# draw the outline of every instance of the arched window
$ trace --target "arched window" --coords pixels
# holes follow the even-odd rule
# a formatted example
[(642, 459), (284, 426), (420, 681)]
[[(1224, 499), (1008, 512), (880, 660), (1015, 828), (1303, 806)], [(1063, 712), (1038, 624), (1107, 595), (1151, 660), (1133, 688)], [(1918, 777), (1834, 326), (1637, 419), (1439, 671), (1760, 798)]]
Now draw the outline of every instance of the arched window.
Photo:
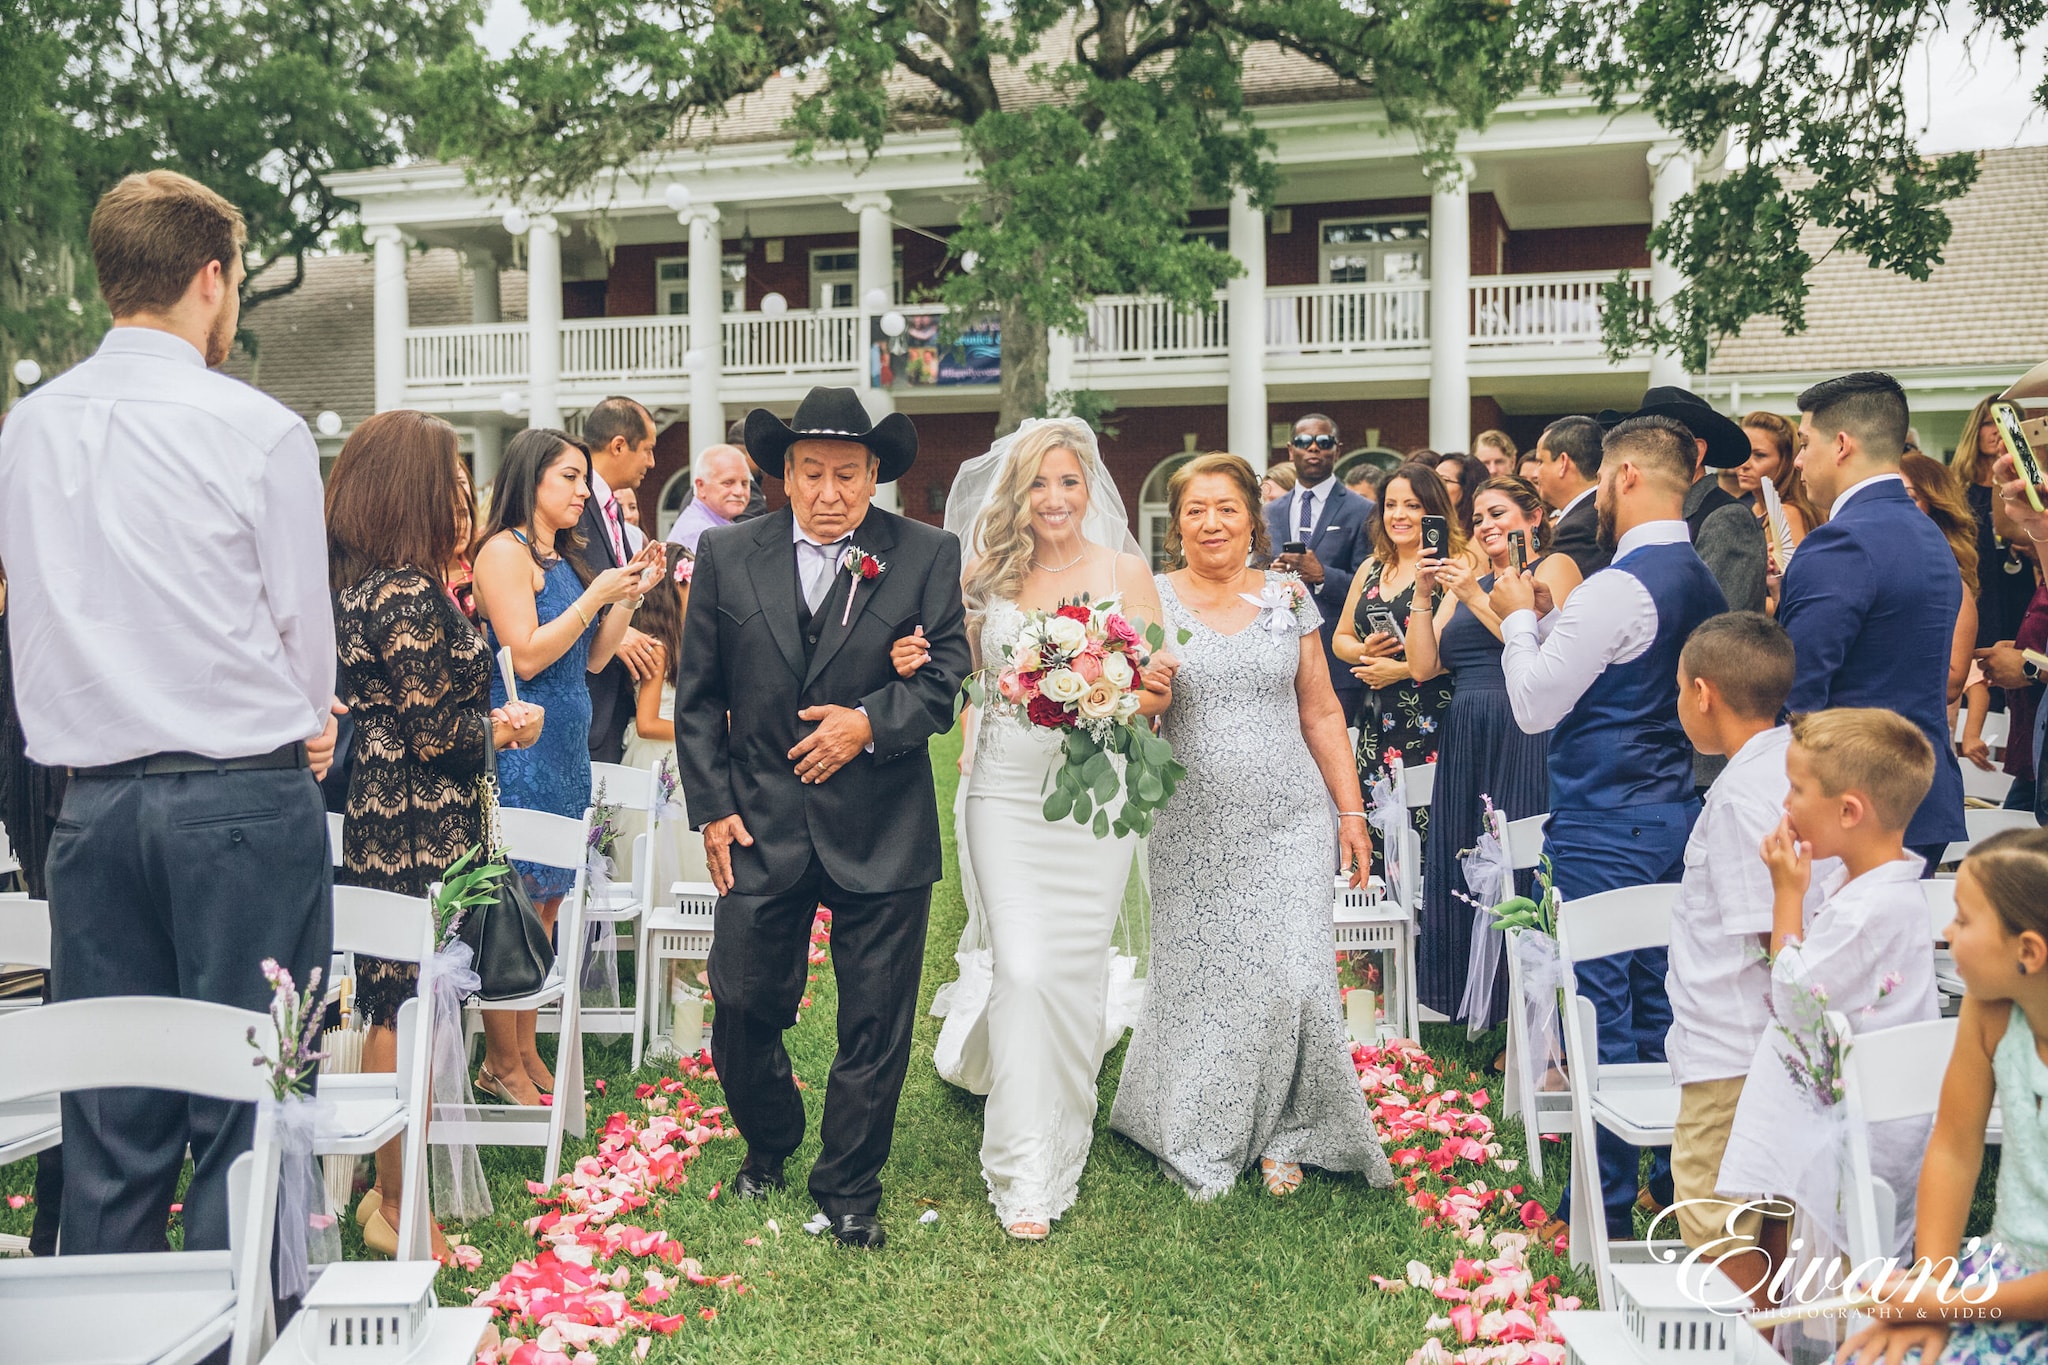
[(1141, 487), (1139, 515), (1139, 539), (1155, 569), (1162, 570), (1168, 567), (1165, 552), (1166, 531), (1169, 523), (1167, 496), (1168, 482), (1175, 471), (1196, 456), (1196, 451), (1181, 451), (1159, 462), (1148, 475)]
[(1404, 458), (1400, 452), (1385, 447), (1367, 446), (1350, 451), (1340, 457), (1335, 466), (1335, 474), (1340, 483), (1347, 481), (1353, 472), (1362, 464), (1371, 464), (1386, 472), (1390, 472), (1401, 464)]
[(690, 465), (686, 463), (663, 484), (658, 504), (657, 517), (658, 537), (665, 539), (681, 513), (695, 497)]

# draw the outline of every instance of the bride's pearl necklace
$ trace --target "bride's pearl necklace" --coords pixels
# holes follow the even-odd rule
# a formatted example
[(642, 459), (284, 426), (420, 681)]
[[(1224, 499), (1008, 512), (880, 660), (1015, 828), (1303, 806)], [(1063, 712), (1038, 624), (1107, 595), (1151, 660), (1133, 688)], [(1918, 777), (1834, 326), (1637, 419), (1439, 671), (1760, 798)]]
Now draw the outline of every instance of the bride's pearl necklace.
[(1056, 567), (1046, 565), (1034, 558), (1030, 561), (1033, 566), (1049, 573), (1061, 573), (1071, 569), (1084, 561), (1088, 557), (1085, 547), (1079, 555), (1065, 565)]

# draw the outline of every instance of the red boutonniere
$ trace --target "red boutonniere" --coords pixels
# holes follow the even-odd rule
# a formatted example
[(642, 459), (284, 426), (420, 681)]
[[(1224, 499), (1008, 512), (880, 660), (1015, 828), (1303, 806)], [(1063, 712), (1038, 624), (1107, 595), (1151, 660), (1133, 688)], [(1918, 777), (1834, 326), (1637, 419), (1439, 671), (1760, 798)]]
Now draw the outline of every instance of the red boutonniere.
[(842, 560), (842, 568), (852, 579), (842, 615), (842, 627), (848, 623), (854, 594), (861, 582), (875, 580), (886, 570), (886, 564), (857, 545), (849, 544)]

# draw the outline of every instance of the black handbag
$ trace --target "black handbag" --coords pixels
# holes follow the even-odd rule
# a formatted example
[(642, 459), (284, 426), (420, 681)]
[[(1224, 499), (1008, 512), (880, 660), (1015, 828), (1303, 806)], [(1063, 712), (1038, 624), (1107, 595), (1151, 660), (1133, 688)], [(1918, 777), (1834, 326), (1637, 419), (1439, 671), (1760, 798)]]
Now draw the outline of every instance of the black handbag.
[[(540, 991), (554, 965), (555, 951), (548, 934), (540, 922), (518, 872), (510, 869), (499, 879), (496, 899), (466, 911), (456, 937), (471, 948), (473, 969), (482, 982), (476, 996), (484, 1001), (514, 999)], [(485, 835), (493, 862), (508, 863), (499, 823), (495, 755), (491, 756), (481, 783)]]

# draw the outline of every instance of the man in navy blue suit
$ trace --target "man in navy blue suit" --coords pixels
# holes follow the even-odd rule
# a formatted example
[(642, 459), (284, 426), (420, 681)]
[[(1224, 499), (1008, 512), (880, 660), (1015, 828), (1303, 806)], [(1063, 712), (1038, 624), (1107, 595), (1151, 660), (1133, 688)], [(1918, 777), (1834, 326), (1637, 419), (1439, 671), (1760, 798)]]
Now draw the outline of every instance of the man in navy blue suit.
[(1798, 460), (1809, 494), (1829, 519), (1811, 531), (1786, 566), (1777, 617), (1796, 645), (1797, 671), (1787, 707), (1793, 713), (1854, 706), (1887, 707), (1921, 728), (1938, 755), (1933, 786), (1907, 828), (1906, 845), (1933, 867), (1947, 843), (1965, 838), (1961, 776), (1950, 739), (1946, 712), (1950, 648), (1963, 593), (1959, 571), (1940, 529), (1913, 504), (1899, 471), (1910, 419), (1907, 401), (1899, 384), (1886, 373), (1862, 372), (1819, 383), (1799, 395), (1803, 448)]
[[(1321, 611), (1324, 652), (1331, 680), (1348, 723), (1355, 715), (1364, 690), (1347, 665), (1338, 660), (1330, 646), (1356, 571), (1371, 551), (1366, 529), (1371, 505), (1333, 477), (1340, 442), (1335, 422), (1323, 414), (1309, 414), (1295, 422), (1289, 450), (1298, 474), (1297, 488), (1266, 506), (1269, 535), (1278, 554), (1274, 567), (1300, 574)], [(1289, 542), (1306, 546), (1299, 554), (1283, 552)]]

